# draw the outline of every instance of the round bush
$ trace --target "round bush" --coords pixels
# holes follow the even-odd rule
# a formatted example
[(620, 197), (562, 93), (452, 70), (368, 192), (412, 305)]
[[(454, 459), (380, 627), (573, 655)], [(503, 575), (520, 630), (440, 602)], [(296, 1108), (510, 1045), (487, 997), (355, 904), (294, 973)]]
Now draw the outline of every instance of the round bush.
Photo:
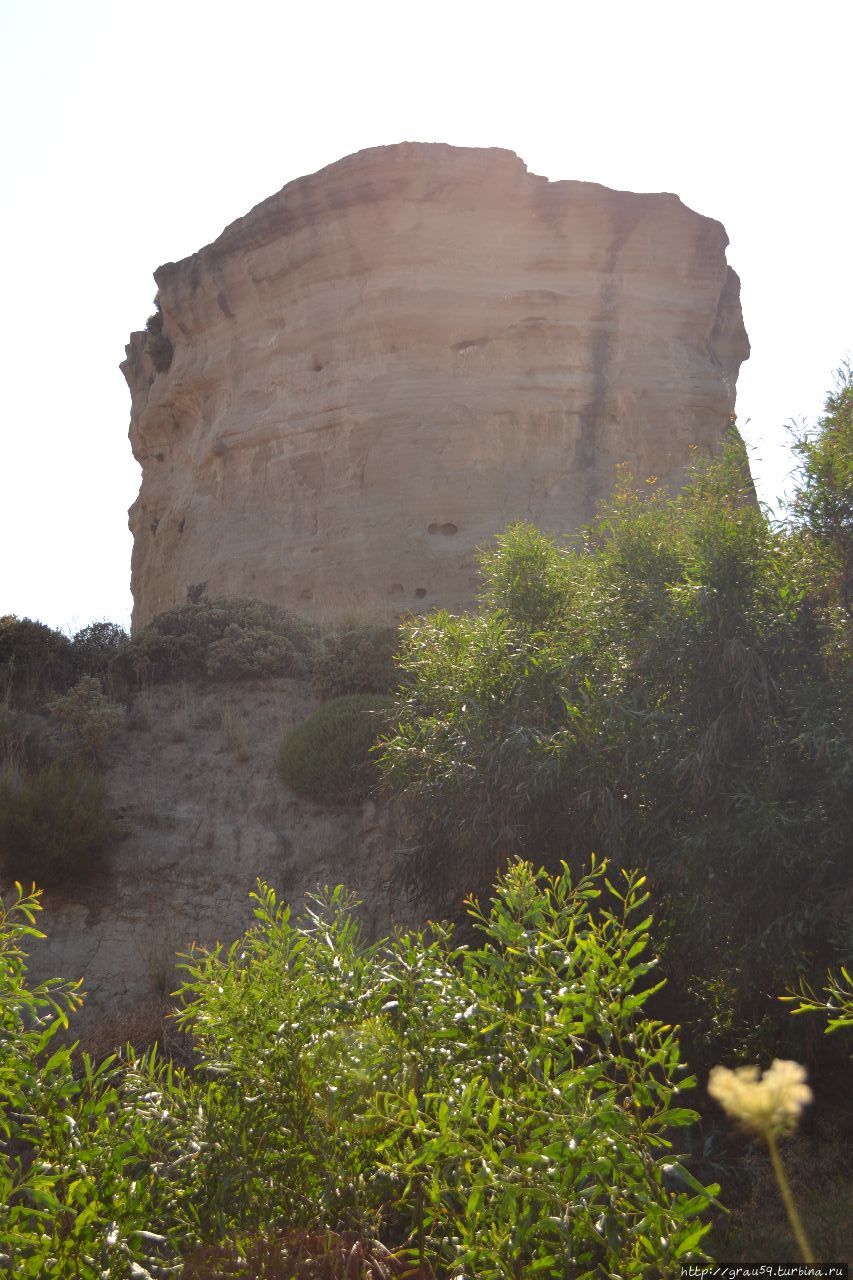
[(283, 780), (298, 794), (319, 802), (342, 803), (360, 800), (367, 796), (377, 781), (377, 770), (371, 751), (384, 724), (385, 713), (392, 703), (389, 698), (366, 694), (358, 694), (337, 698), (323, 705), (306, 720), (286, 735), (279, 748), (278, 767)]
[(72, 648), (78, 667), (101, 671), (108, 667), (121, 649), (129, 640), (128, 633), (118, 624), (104, 620), (90, 623), (76, 632), (71, 642)]
[(386, 694), (391, 692), (398, 682), (399, 676), (393, 661), (399, 642), (399, 627), (378, 623), (355, 623), (348, 626), (339, 627), (323, 636), (314, 657), (313, 683), (318, 696), (323, 700), (359, 693)]
[(55, 696), (47, 705), (50, 712), (63, 727), (74, 749), (81, 752), (92, 762), (99, 763), (105, 746), (124, 723), (125, 714), (123, 709), (104, 695), (100, 680), (94, 676), (82, 676), (67, 694)]

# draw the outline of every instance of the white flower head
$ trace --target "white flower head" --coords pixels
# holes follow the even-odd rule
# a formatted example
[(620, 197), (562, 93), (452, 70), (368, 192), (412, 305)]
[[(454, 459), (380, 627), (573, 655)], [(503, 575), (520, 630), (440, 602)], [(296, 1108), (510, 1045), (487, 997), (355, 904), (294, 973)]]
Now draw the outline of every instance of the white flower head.
[(757, 1066), (744, 1066), (731, 1070), (721, 1066), (714, 1067), (709, 1075), (708, 1091), (730, 1116), (746, 1128), (766, 1136), (792, 1132), (805, 1106), (813, 1100), (812, 1091), (806, 1083), (806, 1069), (796, 1062), (776, 1059), (762, 1077)]

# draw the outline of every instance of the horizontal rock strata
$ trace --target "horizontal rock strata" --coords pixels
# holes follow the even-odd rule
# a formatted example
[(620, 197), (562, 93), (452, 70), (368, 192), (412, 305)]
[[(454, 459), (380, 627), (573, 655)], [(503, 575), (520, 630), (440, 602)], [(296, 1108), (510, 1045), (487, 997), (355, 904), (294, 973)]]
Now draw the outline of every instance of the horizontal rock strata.
[(512, 521), (525, 519), (554, 534), (572, 531), (591, 516), (623, 463), (639, 478), (678, 484), (693, 447), (713, 451), (730, 422), (739, 365), (748, 354), (736, 274), (726, 265), (724, 227), (686, 208), (675, 195), (616, 192), (594, 184), (538, 178), (511, 152), (406, 143), (362, 152), (288, 185), (191, 257), (155, 272), (162, 314), (151, 332), (132, 335), (123, 369), (132, 393), (131, 442), (143, 470), (140, 496), (132, 508), (134, 623), (202, 594), (260, 597), (310, 614), (470, 606), (476, 595), (476, 550)]

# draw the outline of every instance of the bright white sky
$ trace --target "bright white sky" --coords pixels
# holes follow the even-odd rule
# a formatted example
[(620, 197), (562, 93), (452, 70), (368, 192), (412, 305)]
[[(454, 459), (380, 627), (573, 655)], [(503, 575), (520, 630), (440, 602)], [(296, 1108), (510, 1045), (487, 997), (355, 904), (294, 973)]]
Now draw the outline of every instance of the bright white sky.
[(235, 0), (0, 0), (0, 159), (6, 194), (0, 203), (4, 294), (0, 331), (4, 381), (0, 483), (0, 609), (68, 628), (103, 618), (128, 623), (130, 542), (125, 514), (140, 484), (127, 439), (129, 397), (118, 367), (129, 332), (143, 326), (154, 296), (153, 269), (193, 252), (283, 184), (365, 147), (410, 140), (511, 148), (537, 173), (640, 191), (674, 191), (692, 208), (723, 221), (730, 235), (729, 261), (741, 276), (743, 309), (753, 352), (740, 377), (737, 414), (750, 442), (760, 495), (773, 502), (790, 468), (784, 423), (819, 416), (836, 367), (851, 354), (850, 58), (853, 47), (853, 4), (848, 0), (787, 3), (588, 0), (374, 2)]

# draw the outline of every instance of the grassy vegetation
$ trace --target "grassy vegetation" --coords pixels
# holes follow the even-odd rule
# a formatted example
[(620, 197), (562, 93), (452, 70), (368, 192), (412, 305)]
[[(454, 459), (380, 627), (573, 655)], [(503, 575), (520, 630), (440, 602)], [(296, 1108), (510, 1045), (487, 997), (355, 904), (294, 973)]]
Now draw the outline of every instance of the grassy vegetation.
[(0, 869), (5, 880), (22, 879), (52, 889), (65, 889), (103, 874), (107, 852), (118, 832), (106, 811), (103, 781), (90, 771), (72, 761), (57, 760), (31, 773), (0, 775)]

